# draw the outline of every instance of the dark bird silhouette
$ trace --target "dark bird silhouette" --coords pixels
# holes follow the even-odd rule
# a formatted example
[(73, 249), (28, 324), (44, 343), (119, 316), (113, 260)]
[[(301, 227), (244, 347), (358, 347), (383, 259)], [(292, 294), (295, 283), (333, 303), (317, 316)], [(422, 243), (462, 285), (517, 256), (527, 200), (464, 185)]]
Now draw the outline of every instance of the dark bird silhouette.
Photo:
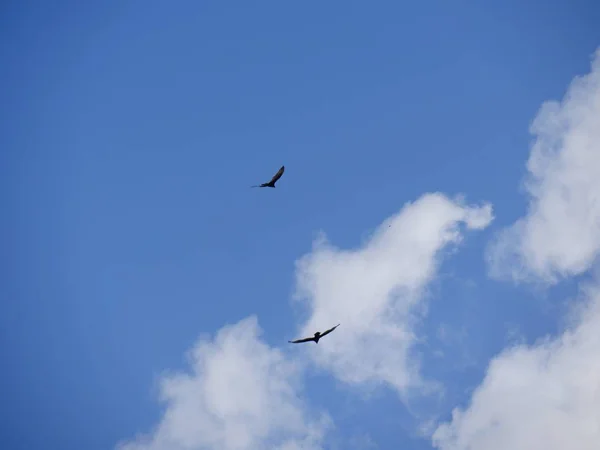
[(272, 178), (269, 182), (258, 185), (250, 186), (253, 187), (259, 187), (261, 188), (266, 187), (275, 188), (275, 184), (283, 174), (285, 170), (285, 166), (281, 166), (281, 167), (278, 171)]
[(313, 337), (305, 338), (292, 341), (287, 341), (290, 343), (302, 343), (306, 342), (313, 341), (318, 344), (318, 342), (321, 338), (330, 333), (337, 328), (340, 324), (338, 324), (330, 329), (322, 333), (321, 333), (317, 331), (314, 335)]

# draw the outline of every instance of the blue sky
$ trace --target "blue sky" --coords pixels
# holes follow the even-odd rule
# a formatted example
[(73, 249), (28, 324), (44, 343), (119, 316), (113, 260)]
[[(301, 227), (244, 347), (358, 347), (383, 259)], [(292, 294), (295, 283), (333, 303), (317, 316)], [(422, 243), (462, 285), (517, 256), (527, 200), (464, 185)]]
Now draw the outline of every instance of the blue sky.
[[(563, 99), (574, 77), (590, 73), (593, 54), (600, 43), (600, 6), (591, 0), (448, 4), (438, 0), (418, 3), (381, 2), (261, 3), (105, 1), (92, 6), (74, 2), (7, 2), (0, 7), (1, 113), (2, 247), (0, 381), (0, 447), (8, 449), (108, 449), (129, 441), (126, 450), (296, 448), (491, 449), (493, 430), (485, 412), (500, 422), (508, 415), (485, 390), (495, 379), (489, 362), (500, 354), (499, 373), (517, 359), (504, 349), (517, 344), (528, 357), (546, 350), (559, 361), (570, 352), (536, 347), (536, 339), (547, 335), (563, 343), (565, 326), (583, 341), (599, 344), (573, 316), (582, 304), (594, 310), (600, 215), (595, 200), (600, 176), (599, 91), (593, 80), (573, 90), (572, 101), (538, 115), (543, 102)], [(341, 327), (318, 344), (290, 347), (287, 340), (341, 323)], [(274, 191), (247, 188), (269, 179), (283, 163), (287, 170)], [(506, 420), (505, 442), (527, 442), (516, 424)], [(443, 423), (450, 423), (457, 440), (432, 434)], [(450, 419), (455, 407), (466, 409), (464, 421)], [(189, 384), (172, 375), (189, 372), (196, 365)], [(134, 442), (138, 433), (151, 433), (149, 443)], [(589, 405), (583, 410), (600, 421), (600, 411)], [(566, 379), (544, 372), (530, 379)], [(322, 231), (330, 244), (312, 246)], [(484, 394), (468, 409), (478, 385)], [(518, 398), (515, 383), (502, 387)], [(600, 380), (599, 366), (589, 371)]]

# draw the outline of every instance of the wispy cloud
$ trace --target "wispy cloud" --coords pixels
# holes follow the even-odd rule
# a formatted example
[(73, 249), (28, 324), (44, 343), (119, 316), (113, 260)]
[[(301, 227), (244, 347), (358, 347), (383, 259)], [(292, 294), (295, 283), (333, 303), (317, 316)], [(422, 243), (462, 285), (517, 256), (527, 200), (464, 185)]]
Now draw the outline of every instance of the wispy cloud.
[(532, 124), (531, 131), (535, 138), (527, 165), (528, 175), (525, 186), (530, 199), (528, 213), (509, 228), (503, 230), (489, 248), (487, 257), (490, 269), (490, 274), (494, 277), (519, 281), (536, 279), (551, 284), (555, 283), (562, 277), (581, 274), (591, 266), (600, 252), (600, 48), (595, 55), (590, 73), (574, 79), (561, 103), (551, 101), (544, 104)]
[(312, 349), (310, 353), (317, 365), (332, 372), (338, 379), (351, 384), (386, 383), (403, 395), (409, 387), (424, 385), (419, 374), (417, 358), (411, 358), (410, 351), (417, 338), (413, 332), (415, 307), (424, 299), (427, 286), (436, 273), (441, 250), (450, 244), (458, 244), (462, 238), (461, 226), (471, 229), (484, 229), (493, 218), (491, 205), (468, 206), (460, 199), (452, 200), (439, 193), (425, 195), (412, 204), (407, 204), (399, 213), (385, 221), (361, 248), (353, 250), (338, 249), (327, 243), (324, 236), (315, 243), (313, 251), (297, 261), (297, 298), (307, 306), (310, 316), (301, 328), (301, 333), (310, 334), (341, 322), (342, 326), (326, 338), (328, 343)]
[(321, 442), (330, 422), (326, 414), (308, 411), (299, 397), (301, 368), (297, 364), (286, 359), (280, 350), (271, 348), (260, 340), (260, 330), (255, 317), (249, 317), (232, 326), (223, 327), (217, 334), (214, 340), (200, 339), (189, 354), (191, 369), (189, 373), (175, 373), (164, 376), (160, 384), (161, 399), (166, 405), (166, 410), (155, 430), (150, 434), (119, 445), (118, 450), (246, 450), (267, 448), (281, 450), (321, 450)]
[(484, 381), (474, 394), (466, 410), (455, 410), (449, 423), (442, 424), (433, 435), (434, 444), (442, 450), (502, 450), (506, 449), (523, 450), (596, 450), (600, 442), (600, 341), (600, 285), (587, 289), (584, 309), (580, 307), (578, 323), (559, 337), (551, 340), (545, 340), (533, 346), (520, 345), (506, 350), (491, 362)]

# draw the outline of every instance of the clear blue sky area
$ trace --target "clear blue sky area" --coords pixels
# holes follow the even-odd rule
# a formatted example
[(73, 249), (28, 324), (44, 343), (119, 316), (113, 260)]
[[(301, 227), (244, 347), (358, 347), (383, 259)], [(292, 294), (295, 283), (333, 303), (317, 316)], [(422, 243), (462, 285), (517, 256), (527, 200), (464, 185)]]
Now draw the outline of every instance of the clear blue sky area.
[[(294, 281), (294, 261), (310, 250), (317, 231), (324, 230), (335, 245), (352, 249), (380, 222), (426, 192), (463, 193), (469, 202), (492, 202), (496, 218), (491, 228), (471, 237), (443, 268), (422, 330), (433, 335), (438, 323), (468, 327), (482, 337), (470, 346), (472, 364), (461, 373), (436, 365), (435, 358), (424, 355), (424, 372), (447, 383), (449, 395), (440, 406), (444, 414), (467, 399), (468, 390), (479, 383), (489, 358), (504, 346), (507, 324), (517, 324), (530, 339), (555, 329), (558, 310), (521, 300), (531, 293), (487, 279), (481, 253), (492, 231), (521, 217), (527, 205), (520, 188), (530, 144), (529, 125), (543, 101), (561, 98), (573, 76), (589, 71), (590, 56), (600, 42), (600, 3), (593, 0), (362, 2), (355, 1), (285, 2), (34, 1), (4, 2), (0, 7), (0, 171), (2, 268), (0, 278), (0, 448), (8, 450), (104, 450), (155, 425), (161, 414), (154, 383), (161, 371), (185, 367), (185, 353), (200, 336), (256, 313), (268, 345), (282, 347), (294, 335), (300, 312), (290, 302)], [(430, 449), (431, 443), (414, 437), (410, 415), (396, 397), (379, 393), (364, 400), (323, 374), (307, 379), (306, 397), (331, 412), (340, 433), (368, 433), (381, 449)], [(285, 163), (286, 171), (275, 190), (248, 188), (267, 180)], [(456, 308), (440, 299), (458, 298)]]

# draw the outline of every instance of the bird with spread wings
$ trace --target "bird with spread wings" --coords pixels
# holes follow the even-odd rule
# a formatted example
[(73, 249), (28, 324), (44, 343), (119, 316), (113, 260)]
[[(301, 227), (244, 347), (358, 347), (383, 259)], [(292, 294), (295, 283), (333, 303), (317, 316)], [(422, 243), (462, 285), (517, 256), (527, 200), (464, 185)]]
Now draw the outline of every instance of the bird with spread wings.
[(285, 170), (285, 166), (281, 166), (281, 167), (278, 171), (272, 178), (269, 182), (263, 183), (259, 185), (250, 186), (253, 188), (255, 187), (259, 187), (261, 188), (266, 187), (275, 188), (275, 184), (283, 174)]
[(290, 343), (302, 343), (306, 342), (313, 341), (318, 344), (318, 342), (321, 338), (330, 333), (337, 328), (340, 324), (339, 324), (326, 331), (322, 333), (318, 331), (315, 333), (313, 337), (305, 338), (292, 341), (287, 341)]

